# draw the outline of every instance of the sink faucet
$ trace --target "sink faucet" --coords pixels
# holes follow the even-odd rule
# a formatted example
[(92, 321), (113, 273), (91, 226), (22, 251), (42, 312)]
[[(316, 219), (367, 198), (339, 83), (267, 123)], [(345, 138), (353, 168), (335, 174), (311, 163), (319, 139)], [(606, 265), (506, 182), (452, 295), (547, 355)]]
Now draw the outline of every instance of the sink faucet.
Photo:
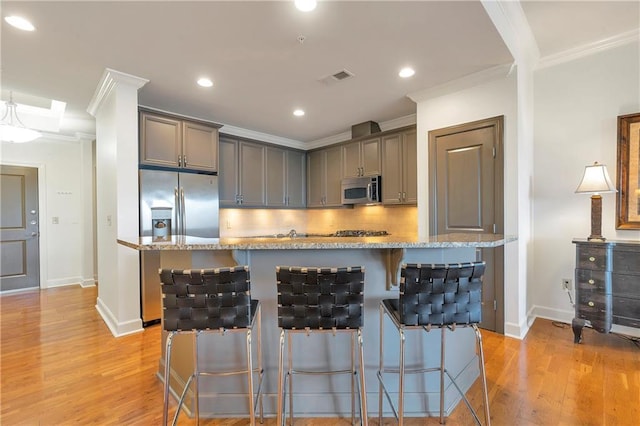
[(289, 238), (293, 238), (297, 237), (297, 233), (295, 229), (291, 229), (287, 235)]

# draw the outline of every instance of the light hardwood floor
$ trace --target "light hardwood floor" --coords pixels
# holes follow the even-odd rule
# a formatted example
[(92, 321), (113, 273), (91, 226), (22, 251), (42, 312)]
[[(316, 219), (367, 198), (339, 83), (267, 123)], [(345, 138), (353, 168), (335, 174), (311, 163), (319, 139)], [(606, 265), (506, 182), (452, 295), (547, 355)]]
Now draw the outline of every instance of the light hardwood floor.
[[(160, 354), (160, 328), (156, 325), (134, 335), (114, 338), (95, 310), (97, 288), (66, 287), (0, 297), (1, 345), (0, 425), (159, 425), (162, 418), (162, 387), (155, 375)], [(483, 331), (492, 422), (496, 425), (640, 425), (640, 348), (638, 343), (613, 334), (604, 335), (585, 328), (583, 343), (575, 346), (570, 326), (559, 327), (546, 320), (537, 320), (524, 340), (518, 340)], [(346, 419), (316, 419), (297, 419), (296, 426), (327, 426), (350, 424)], [(467, 410), (462, 403), (446, 421), (450, 425), (473, 424)], [(208, 425), (235, 426), (247, 425), (246, 419), (208, 419), (201, 423)], [(468, 394), (474, 405), (480, 407), (480, 389), (477, 381)], [(406, 425), (438, 424), (438, 418), (409, 419)], [(377, 425), (377, 406), (370, 406), (371, 424)], [(181, 414), (180, 425), (195, 424), (193, 420)], [(266, 419), (264, 425), (275, 426), (275, 419)], [(376, 383), (367, 383), (370, 390), (378, 389)], [(384, 424), (395, 424), (388, 418)]]

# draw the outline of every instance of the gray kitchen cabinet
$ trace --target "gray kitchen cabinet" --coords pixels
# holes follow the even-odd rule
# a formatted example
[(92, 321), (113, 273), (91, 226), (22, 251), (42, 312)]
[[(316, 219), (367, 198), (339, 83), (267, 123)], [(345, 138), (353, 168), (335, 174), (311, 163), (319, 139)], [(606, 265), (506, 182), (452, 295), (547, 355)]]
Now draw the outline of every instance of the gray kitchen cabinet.
[(218, 168), (218, 130), (219, 126), (212, 123), (200, 122), (185, 119), (181, 117), (164, 114), (141, 108), (139, 120), (140, 130), (140, 164), (146, 165), (216, 172)]
[(342, 153), (342, 146), (335, 146), (311, 152), (307, 154), (307, 207), (328, 207), (341, 205), (341, 185)]
[(240, 141), (239, 146), (239, 205), (250, 207), (265, 206), (265, 146), (247, 141)]
[(342, 174), (344, 178), (353, 177), (381, 175), (381, 137), (375, 137), (342, 145), (343, 170)]
[(238, 165), (238, 153), (239, 141), (236, 139), (232, 139), (222, 135), (219, 140), (219, 170), (218, 174), (219, 194), (219, 202), (221, 207), (235, 207), (238, 203), (239, 186)]
[(382, 200), (384, 204), (417, 204), (417, 154), (416, 129), (410, 129), (404, 131), (387, 135), (382, 138)]
[(305, 170), (305, 152), (280, 148), (272, 146), (267, 146), (265, 151), (266, 159), (266, 205), (272, 207), (305, 207), (305, 179), (306, 175)]
[(232, 138), (227, 136), (222, 136), (219, 143), (220, 159), (219, 182), (220, 207), (259, 207), (265, 205), (265, 146), (260, 144)]

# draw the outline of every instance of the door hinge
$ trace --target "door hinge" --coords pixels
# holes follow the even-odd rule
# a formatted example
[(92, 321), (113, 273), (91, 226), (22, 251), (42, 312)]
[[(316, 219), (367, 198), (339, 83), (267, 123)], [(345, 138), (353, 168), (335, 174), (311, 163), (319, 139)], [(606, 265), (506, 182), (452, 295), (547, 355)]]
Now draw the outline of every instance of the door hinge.
[(494, 311), (497, 311), (497, 302), (495, 299), (493, 302), (494, 307)]

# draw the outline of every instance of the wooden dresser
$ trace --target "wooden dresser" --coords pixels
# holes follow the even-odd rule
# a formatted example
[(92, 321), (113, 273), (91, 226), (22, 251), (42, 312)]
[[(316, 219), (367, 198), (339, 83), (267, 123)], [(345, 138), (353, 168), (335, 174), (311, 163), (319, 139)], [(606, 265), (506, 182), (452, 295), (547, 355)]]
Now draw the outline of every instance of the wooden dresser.
[(608, 333), (611, 329), (612, 324), (640, 328), (640, 241), (619, 241), (614, 240), (601, 242), (591, 241), (584, 239), (574, 239), (573, 242), (576, 246), (575, 295), (575, 317), (572, 322), (575, 344), (581, 341), (582, 328), (588, 323), (596, 330), (603, 333)]

